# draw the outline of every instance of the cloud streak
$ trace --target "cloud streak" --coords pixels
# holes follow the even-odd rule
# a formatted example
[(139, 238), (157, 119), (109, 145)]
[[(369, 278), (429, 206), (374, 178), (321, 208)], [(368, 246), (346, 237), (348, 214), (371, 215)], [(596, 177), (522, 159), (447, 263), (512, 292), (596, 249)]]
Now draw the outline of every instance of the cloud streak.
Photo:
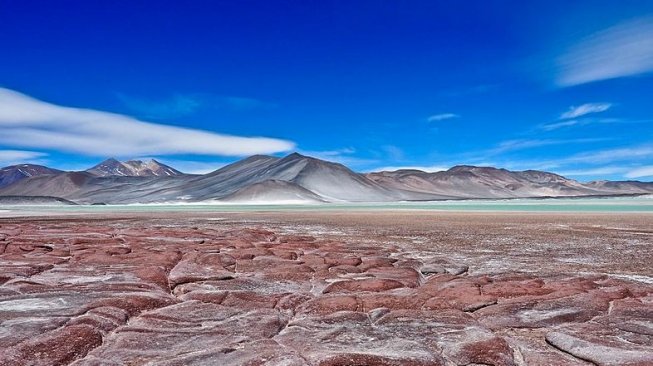
[(460, 118), (460, 116), (456, 114), (452, 113), (444, 113), (440, 114), (430, 115), (427, 119), (428, 122), (433, 122), (445, 120), (449, 119)]
[(611, 123), (622, 122), (622, 120), (613, 118), (605, 118), (599, 119), (585, 117), (588, 115), (604, 112), (610, 109), (613, 105), (610, 103), (588, 103), (577, 106), (572, 106), (565, 112), (560, 115), (557, 121), (549, 123), (541, 124), (536, 128), (545, 131), (551, 131), (567, 127), (588, 125), (594, 123)]
[(496, 155), (509, 152), (522, 150), (546, 146), (576, 143), (590, 143), (606, 140), (602, 138), (579, 138), (577, 139), (525, 139), (509, 140), (499, 143), (496, 147), (484, 152), (482, 156), (492, 155)]
[(0, 150), (0, 166), (4, 166), (30, 162), (41, 162), (40, 159), (44, 158), (47, 154), (40, 152), (31, 151), (15, 150)]
[(545, 124), (538, 126), (539, 129), (546, 131), (551, 131), (562, 128), (575, 126), (580, 125), (587, 124), (586, 121), (588, 120), (577, 120), (573, 119), (575, 120), (569, 120), (560, 122), (556, 122)]
[(653, 177), (653, 166), (645, 166), (632, 170), (624, 175), (628, 178), (634, 178), (649, 177)]
[(576, 118), (590, 114), (603, 112), (606, 111), (612, 107), (612, 103), (587, 103), (579, 106), (573, 106), (569, 108), (569, 110), (561, 114), (560, 119), (571, 119)]
[(556, 60), (557, 78), (556, 82), (558, 86), (566, 87), (603, 80), (639, 75), (653, 71), (653, 17), (649, 16), (616, 25), (589, 36), (573, 46)]
[(0, 144), (25, 148), (50, 149), (60, 151), (73, 152), (91, 156), (129, 156), (185, 154), (235, 156), (277, 153), (291, 150), (296, 146), (292, 141), (262, 137), (244, 137), (221, 134), (202, 130), (185, 128), (142, 121), (128, 116), (95, 110), (60, 106), (35, 99), (23, 94), (8, 89), (0, 88)]
[(628, 147), (610, 149), (580, 153), (564, 159), (560, 160), (561, 163), (580, 163), (597, 164), (624, 161), (635, 161), (639, 159), (648, 159), (653, 158), (653, 145), (643, 145)]

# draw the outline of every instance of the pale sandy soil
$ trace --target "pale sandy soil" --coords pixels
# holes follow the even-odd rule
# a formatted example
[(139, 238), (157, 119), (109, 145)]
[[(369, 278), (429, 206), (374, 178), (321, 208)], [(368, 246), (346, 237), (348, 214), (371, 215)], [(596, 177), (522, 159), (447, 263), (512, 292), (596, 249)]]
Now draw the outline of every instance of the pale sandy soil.
[(225, 219), (222, 223), (246, 223), (286, 232), (309, 233), (313, 235), (369, 244), (379, 242), (401, 245), (402, 250), (442, 256), (468, 264), (473, 273), (488, 273), (500, 271), (521, 271), (547, 274), (564, 272), (573, 273), (587, 272), (641, 275), (653, 282), (653, 214), (631, 213), (612, 214), (608, 213), (465, 213), (410, 211), (371, 212), (289, 212), (229, 214), (213, 215)]

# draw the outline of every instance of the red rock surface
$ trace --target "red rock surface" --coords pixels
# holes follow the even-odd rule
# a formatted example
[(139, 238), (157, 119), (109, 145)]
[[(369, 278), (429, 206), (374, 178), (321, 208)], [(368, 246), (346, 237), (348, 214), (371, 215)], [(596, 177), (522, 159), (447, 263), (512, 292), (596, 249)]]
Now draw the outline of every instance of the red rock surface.
[(0, 365), (448, 365), (653, 365), (653, 286), (603, 275), (548, 274), (507, 272), (476, 274), (465, 264), (424, 253), (408, 253), (395, 245), (380, 242), (373, 245), (352, 244), (344, 240), (264, 230), (255, 225), (223, 225), (210, 221), (123, 220), (27, 220), (0, 220)]

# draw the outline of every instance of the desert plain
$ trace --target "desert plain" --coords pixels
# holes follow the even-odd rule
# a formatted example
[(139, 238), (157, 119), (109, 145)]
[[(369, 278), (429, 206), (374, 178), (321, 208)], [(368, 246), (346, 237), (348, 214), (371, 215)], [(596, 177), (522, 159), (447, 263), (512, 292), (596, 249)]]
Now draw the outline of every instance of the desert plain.
[(125, 212), (15, 217), (6, 211), (0, 219), (0, 365), (471, 365), (653, 365), (653, 213), (556, 213), (393, 211), (300, 211), (286, 212)]

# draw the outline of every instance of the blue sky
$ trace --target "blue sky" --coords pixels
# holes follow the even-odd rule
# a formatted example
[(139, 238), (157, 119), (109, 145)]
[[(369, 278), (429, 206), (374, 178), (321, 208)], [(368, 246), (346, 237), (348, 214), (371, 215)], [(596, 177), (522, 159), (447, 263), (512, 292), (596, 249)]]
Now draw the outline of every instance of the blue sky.
[(66, 169), (83, 169), (110, 156), (124, 159), (154, 157), (188, 172), (205, 172), (253, 153), (281, 155), (294, 151), (341, 162), (358, 171), (405, 167), (439, 170), (458, 164), (490, 165), (512, 169), (541, 169), (561, 173), (580, 180), (605, 179), (653, 180), (653, 2), (649, 1), (269, 1), (138, 1), (121, 2), (0, 0), (0, 166), (29, 161)]

